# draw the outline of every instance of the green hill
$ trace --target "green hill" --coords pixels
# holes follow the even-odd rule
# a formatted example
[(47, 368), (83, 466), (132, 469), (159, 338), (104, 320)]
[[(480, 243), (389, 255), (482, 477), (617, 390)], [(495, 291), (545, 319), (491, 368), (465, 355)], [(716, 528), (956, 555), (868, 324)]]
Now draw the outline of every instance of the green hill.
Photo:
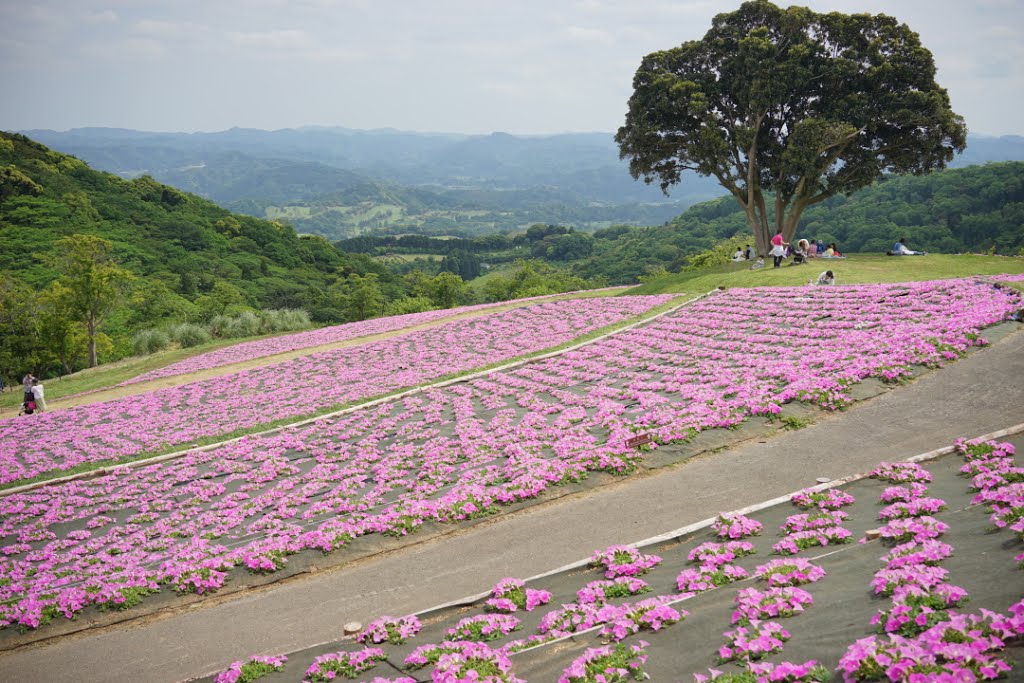
[(195, 319), (203, 313), (202, 307), (248, 306), (256, 309), (303, 308), (325, 323), (343, 318), (324, 304), (325, 293), (346, 274), (376, 272), (385, 284), (395, 279), (386, 269), (365, 256), (344, 254), (320, 236), (300, 236), (286, 224), (233, 214), (211, 202), (159, 183), (148, 176), (127, 180), (93, 170), (77, 158), (55, 152), (19, 134), (0, 133), (0, 266), (4, 275), (38, 290), (57, 277), (47, 258), (58, 238), (77, 233), (99, 236), (112, 242), (115, 259), (138, 277), (126, 319), (120, 322), (126, 329), (171, 320)]

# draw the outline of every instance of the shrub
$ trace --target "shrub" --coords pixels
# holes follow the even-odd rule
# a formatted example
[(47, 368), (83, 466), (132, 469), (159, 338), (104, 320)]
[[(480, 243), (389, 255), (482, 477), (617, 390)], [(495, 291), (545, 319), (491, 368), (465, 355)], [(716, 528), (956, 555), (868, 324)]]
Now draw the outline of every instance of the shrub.
[(210, 333), (203, 327), (199, 325), (190, 323), (183, 323), (172, 326), (169, 330), (170, 336), (175, 341), (183, 348), (188, 348), (209, 342), (212, 339)]
[(170, 344), (171, 340), (168, 334), (164, 330), (150, 329), (140, 331), (135, 334), (132, 340), (132, 347), (136, 355), (148, 355), (164, 349)]

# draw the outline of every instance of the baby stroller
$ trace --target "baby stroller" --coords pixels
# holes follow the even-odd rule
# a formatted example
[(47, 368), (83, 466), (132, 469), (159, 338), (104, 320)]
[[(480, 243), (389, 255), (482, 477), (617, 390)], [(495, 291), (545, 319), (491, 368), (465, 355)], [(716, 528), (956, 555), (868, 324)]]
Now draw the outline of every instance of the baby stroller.
[(18, 415), (30, 415), (34, 413), (37, 407), (35, 401), (24, 401), (21, 405), (21, 410)]

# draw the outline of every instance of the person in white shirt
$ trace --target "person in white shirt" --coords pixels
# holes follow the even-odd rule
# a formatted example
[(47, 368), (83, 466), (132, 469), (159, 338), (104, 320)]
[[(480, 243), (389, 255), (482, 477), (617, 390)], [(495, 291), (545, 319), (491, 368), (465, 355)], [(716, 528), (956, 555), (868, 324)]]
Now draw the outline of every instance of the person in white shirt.
[(738, 247), (732, 258), (733, 261), (737, 262), (741, 261), (746, 260), (743, 250)]
[(910, 250), (906, 245), (906, 238), (901, 238), (894, 246), (892, 250), (892, 255), (898, 256), (927, 255), (927, 252), (925, 252)]
[(46, 408), (44, 393), (44, 385), (37, 380), (33, 380), (31, 390), (38, 412), (45, 412)]
[(835, 278), (833, 273), (830, 269), (820, 274), (817, 279), (813, 284), (818, 285), (835, 285)]

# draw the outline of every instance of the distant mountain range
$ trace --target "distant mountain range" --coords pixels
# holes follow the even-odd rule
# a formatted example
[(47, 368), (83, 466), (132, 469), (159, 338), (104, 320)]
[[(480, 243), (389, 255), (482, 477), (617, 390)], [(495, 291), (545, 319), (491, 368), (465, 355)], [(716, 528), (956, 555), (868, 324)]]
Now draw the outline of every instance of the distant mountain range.
[[(325, 127), (308, 127), (271, 131), (235, 128), (213, 133), (159, 133), (109, 128), (83, 128), (66, 131), (34, 130), (21, 132), (59, 151), (75, 155), (93, 167), (128, 178), (149, 174), (159, 181), (201, 195), (229, 209), (261, 217), (287, 220), (299, 230), (337, 238), (369, 233), (475, 234), (522, 228), (533, 223), (564, 223), (591, 230), (616, 223), (660, 225), (692, 205), (724, 194), (715, 181), (690, 175), (666, 197), (658, 187), (632, 180), (611, 133), (580, 133), (540, 136), (438, 134)], [(993, 161), (1024, 160), (1024, 136), (970, 137), (968, 148), (952, 165), (963, 166)]]

